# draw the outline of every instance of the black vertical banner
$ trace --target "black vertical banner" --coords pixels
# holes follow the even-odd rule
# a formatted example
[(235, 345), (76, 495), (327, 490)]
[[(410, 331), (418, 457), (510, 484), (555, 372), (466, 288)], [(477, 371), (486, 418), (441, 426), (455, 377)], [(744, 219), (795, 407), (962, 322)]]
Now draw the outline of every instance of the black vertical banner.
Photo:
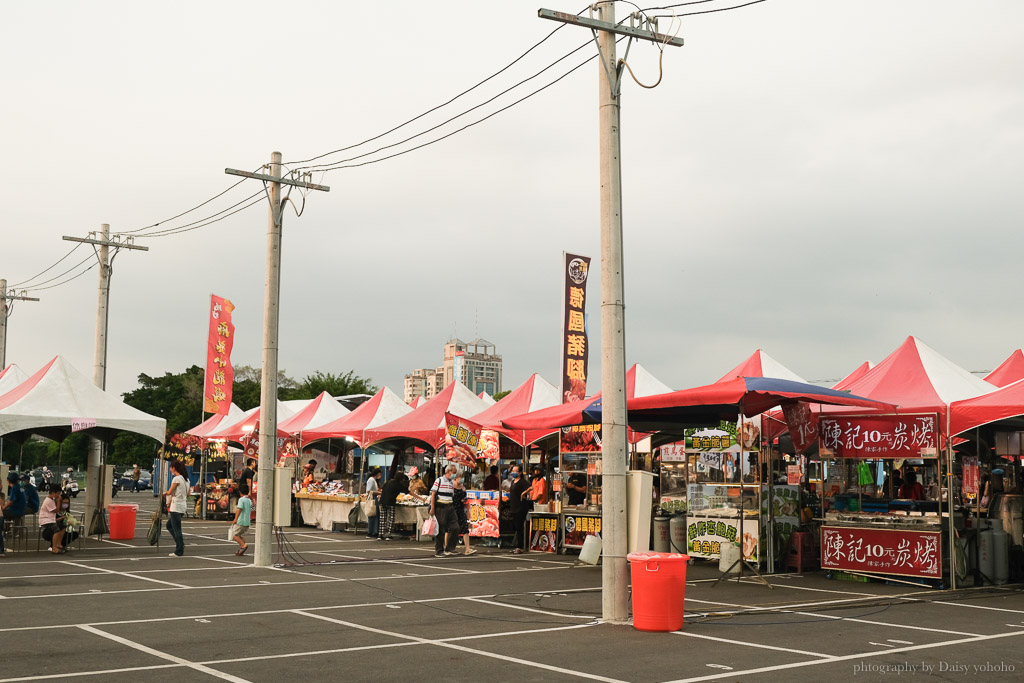
[(564, 267), (565, 285), (563, 305), (564, 314), (562, 342), (562, 374), (561, 383), (563, 403), (585, 399), (588, 367), (589, 345), (586, 329), (586, 286), (591, 258), (564, 253)]

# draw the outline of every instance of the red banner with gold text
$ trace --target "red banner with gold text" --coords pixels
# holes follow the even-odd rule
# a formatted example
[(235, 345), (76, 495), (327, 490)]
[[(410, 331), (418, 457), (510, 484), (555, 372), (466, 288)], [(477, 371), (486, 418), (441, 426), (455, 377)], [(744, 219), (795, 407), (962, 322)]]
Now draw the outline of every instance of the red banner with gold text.
[(234, 329), (231, 318), (234, 307), (230, 301), (212, 294), (209, 317), (208, 347), (204, 393), (204, 411), (208, 413), (228, 414), (232, 400), (233, 370), (230, 357), (233, 345)]

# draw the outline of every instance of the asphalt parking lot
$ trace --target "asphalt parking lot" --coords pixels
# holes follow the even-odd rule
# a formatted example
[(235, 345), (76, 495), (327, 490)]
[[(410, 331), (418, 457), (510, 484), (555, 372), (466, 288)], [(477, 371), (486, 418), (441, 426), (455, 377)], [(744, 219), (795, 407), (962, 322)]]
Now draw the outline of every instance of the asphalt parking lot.
[(220, 679), (235, 681), (438, 678), (449, 680), (752, 681), (781, 676), (797, 680), (878, 680), (927, 674), (940, 680), (1019, 681), (1024, 673), (1024, 597), (1020, 586), (942, 592), (906, 586), (828, 580), (821, 574), (772, 576), (773, 590), (748, 579), (714, 585), (718, 565), (697, 563), (688, 569), (685, 624), (677, 633), (645, 633), (626, 626), (599, 623), (601, 568), (573, 565), (573, 557), (533, 554), (518, 556), (486, 547), (476, 556), (435, 559), (431, 543), (385, 542), (309, 528), (289, 529), (284, 538), (291, 559), (310, 563), (255, 569), (250, 557), (236, 558), (225, 522), (185, 520), (186, 557), (170, 558), (166, 531), (159, 550), (143, 540), (155, 499), (148, 493), (118, 495), (118, 502), (140, 502), (136, 541), (87, 540), (81, 550), (54, 557), (34, 552), (10, 553), (0, 563), (0, 604), (4, 606), (0, 642), (0, 682), (60, 679), (118, 681), (170, 681)]

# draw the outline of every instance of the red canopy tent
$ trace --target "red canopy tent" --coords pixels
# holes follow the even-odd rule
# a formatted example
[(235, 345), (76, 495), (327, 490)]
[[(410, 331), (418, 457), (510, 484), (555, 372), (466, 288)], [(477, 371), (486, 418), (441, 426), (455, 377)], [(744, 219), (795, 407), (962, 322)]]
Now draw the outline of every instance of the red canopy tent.
[(1019, 349), (1014, 351), (1003, 363), (984, 378), (988, 382), (998, 387), (1004, 387), (1024, 378), (1024, 352)]
[(435, 449), (443, 443), (446, 430), (445, 412), (469, 419), (486, 409), (484, 402), (460, 382), (453, 382), (436, 396), (415, 410), (386, 424), (366, 431), (366, 443), (372, 443), (402, 438), (420, 441)]
[[(584, 412), (600, 399), (601, 393), (597, 392), (593, 397), (579, 401), (554, 405), (548, 408), (502, 418), (501, 423), (508, 429), (517, 430), (547, 430), (592, 422), (584, 416)], [(648, 371), (638, 364), (634, 364), (627, 372), (626, 379), (627, 400), (640, 396), (647, 396), (670, 391), (668, 387), (652, 376)], [(645, 433), (629, 431), (629, 440), (634, 443), (649, 436)]]
[(199, 425), (186, 431), (187, 434), (200, 437), (206, 437), (211, 433), (220, 428), (230, 425), (243, 419), (246, 414), (237, 405), (232, 402), (229, 406), (229, 411), (225, 414), (213, 414)]
[(950, 407), (950, 433), (954, 435), (1000, 420), (1024, 415), (1024, 381), (1018, 381), (981, 396), (953, 402)]
[(316, 428), (308, 429), (302, 434), (307, 443), (317, 440), (346, 437), (353, 440), (361, 449), (367, 444), (367, 431), (383, 425), (411, 412), (413, 409), (387, 387), (382, 387), (371, 399), (358, 406), (355, 410), (340, 418)]
[(414, 410), (424, 404), (427, 400), (421, 395), (413, 398), (408, 404), (410, 408)]
[(306, 406), (290, 417), (278, 423), (278, 429), (292, 435), (301, 434), (306, 441), (305, 431), (316, 428), (348, 415), (350, 411), (335, 400), (326, 390), (314, 399)]
[[(762, 434), (764, 438), (773, 443), (780, 437), (788, 432), (788, 427), (782, 410), (774, 409), (766, 413), (762, 425)], [(838, 390), (844, 390), (846, 385), (863, 376), (872, 366), (869, 361), (865, 361), (831, 388)]]
[(846, 383), (841, 388), (854, 394), (898, 405), (900, 412), (931, 412), (945, 414), (951, 402), (972, 398), (992, 392), (995, 387), (958, 366), (915, 337), (909, 335), (904, 342), (880, 363), (852, 381)]
[(751, 356), (721, 377), (717, 382), (729, 381), (741, 377), (768, 377), (801, 382), (806, 381), (760, 349), (757, 349)]
[(831, 387), (838, 390), (844, 390), (848, 384), (855, 382), (868, 372), (873, 367), (870, 361), (865, 361), (845, 377)]
[(522, 384), (493, 405), (473, 417), (473, 421), (489, 429), (495, 430), (521, 446), (525, 446), (553, 433), (558, 430), (544, 429), (527, 431), (505, 429), (500, 422), (506, 417), (523, 414), (558, 405), (561, 399), (559, 390), (535, 372)]
[[(242, 418), (235, 422), (219, 427), (206, 435), (206, 439), (221, 439), (229, 441), (240, 442), (242, 438), (254, 431), (260, 420), (261, 407), (257, 406), (244, 413)], [(281, 429), (281, 423), (308, 404), (309, 400), (279, 401), (277, 403), (277, 417), (278, 421), (277, 436), (281, 438), (288, 438), (291, 434)], [(228, 421), (225, 420), (222, 425)]]

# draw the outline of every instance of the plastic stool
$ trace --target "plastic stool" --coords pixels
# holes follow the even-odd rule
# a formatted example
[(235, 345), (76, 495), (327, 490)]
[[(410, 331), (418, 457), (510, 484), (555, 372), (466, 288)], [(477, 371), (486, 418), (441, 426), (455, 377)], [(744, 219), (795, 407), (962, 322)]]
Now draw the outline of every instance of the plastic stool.
[(792, 532), (790, 537), (787, 555), (786, 569), (795, 568), (801, 574), (805, 569), (815, 570), (820, 568), (818, 554), (813, 535), (808, 532)]

